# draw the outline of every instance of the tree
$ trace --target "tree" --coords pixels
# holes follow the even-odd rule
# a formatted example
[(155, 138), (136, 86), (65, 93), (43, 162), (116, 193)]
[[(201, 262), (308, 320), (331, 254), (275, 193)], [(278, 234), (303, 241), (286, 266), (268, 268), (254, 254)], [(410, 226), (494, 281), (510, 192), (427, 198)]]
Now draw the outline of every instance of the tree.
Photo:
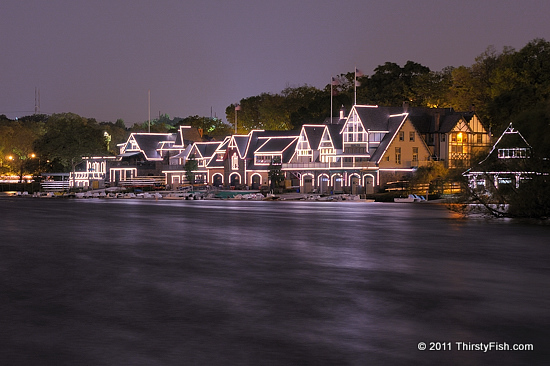
[(282, 182), (284, 182), (285, 176), (281, 169), (281, 158), (277, 156), (271, 160), (268, 170), (268, 175), (270, 182), (270, 186), (272, 191), (279, 191)]
[(435, 162), (431, 161), (428, 165), (419, 167), (412, 176), (410, 182), (410, 186), (412, 190), (418, 190), (420, 186), (428, 185), (429, 192), (434, 192), (438, 194), (443, 194), (443, 184), (446, 180), (450, 172), (444, 166), (441, 162)]
[(126, 129), (124, 122), (119, 118), (116, 123), (108, 122), (103, 122), (99, 123), (99, 127), (103, 130), (105, 138), (107, 133), (110, 138), (110, 142), (106, 141), (107, 150), (110, 154), (114, 155), (118, 154), (117, 145), (126, 141), (128, 137), (129, 133)]
[(189, 116), (183, 119), (179, 119), (174, 128), (178, 129), (177, 128), (181, 125), (190, 126), (202, 130), (204, 135), (208, 137), (224, 137), (231, 133), (231, 126), (223, 122), (221, 119), (209, 117), (200, 117), (197, 115), (194, 116)]
[(420, 80), (427, 80), (425, 76), (430, 74), (430, 68), (411, 61), (408, 61), (402, 68), (397, 63), (388, 62), (375, 68), (374, 73), (371, 77), (365, 77), (360, 80), (361, 85), (358, 88), (358, 99), (369, 104), (378, 104), (390, 106), (401, 105), (403, 101), (408, 101), (415, 106), (424, 105), (424, 101), (419, 99), (415, 91), (419, 84)]
[(37, 155), (34, 150), (34, 142), (38, 137), (39, 129), (33, 128), (30, 124), (19, 121), (13, 121), (5, 125), (0, 127), (0, 153), (1, 155), (0, 162), (6, 173), (14, 173), (18, 175), (20, 183), (26, 173), (35, 173), (39, 166), (34, 159), (38, 160)]
[(73, 113), (63, 113), (61, 114), (53, 114), (48, 120), (46, 128), (47, 132), (36, 141), (35, 147), (37, 152), (42, 158), (50, 161), (50, 168), (52, 168), (52, 164), (56, 164), (66, 172), (75, 170), (76, 165), (80, 162), (83, 156), (102, 155), (107, 153), (104, 132), (100, 126), (96, 123)]
[[(251, 130), (255, 129), (272, 130), (289, 130), (295, 128), (299, 128), (302, 124), (315, 122), (319, 123), (328, 116), (327, 110), (330, 107), (327, 99), (326, 108), (319, 108), (321, 104), (325, 100), (323, 92), (316, 88), (305, 85), (298, 87), (287, 87), (280, 94), (264, 93), (259, 95), (241, 99), (239, 103), (240, 109), (237, 113), (237, 127), (238, 133), (247, 133)], [(236, 104), (232, 104), (226, 108), (226, 117), (228, 121), (234, 125), (235, 121), (235, 110)]]
[(195, 172), (198, 168), (198, 163), (195, 158), (195, 154), (191, 154), (187, 160), (184, 166), (186, 173), (186, 177), (189, 183), (192, 185), (195, 183), (194, 180), (195, 175), (194, 170)]
[(517, 52), (507, 51), (501, 58), (501, 62), (492, 74), (491, 97), (488, 103), (488, 113), (493, 123), (499, 130), (503, 130), (513, 117), (528, 109), (532, 108), (550, 98), (550, 43), (542, 39), (534, 39)]

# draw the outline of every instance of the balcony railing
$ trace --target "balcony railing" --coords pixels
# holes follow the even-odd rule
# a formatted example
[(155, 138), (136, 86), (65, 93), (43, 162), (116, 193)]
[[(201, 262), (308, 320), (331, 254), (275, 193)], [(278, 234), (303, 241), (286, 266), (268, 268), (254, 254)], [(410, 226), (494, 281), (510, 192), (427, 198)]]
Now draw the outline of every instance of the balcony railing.
[(282, 164), (282, 170), (289, 169), (289, 170), (296, 169), (332, 169), (355, 168), (373, 168), (377, 166), (376, 163), (368, 161), (354, 162), (348, 162), (341, 161), (337, 162), (329, 162), (321, 163), (323, 162), (307, 163), (290, 163)]

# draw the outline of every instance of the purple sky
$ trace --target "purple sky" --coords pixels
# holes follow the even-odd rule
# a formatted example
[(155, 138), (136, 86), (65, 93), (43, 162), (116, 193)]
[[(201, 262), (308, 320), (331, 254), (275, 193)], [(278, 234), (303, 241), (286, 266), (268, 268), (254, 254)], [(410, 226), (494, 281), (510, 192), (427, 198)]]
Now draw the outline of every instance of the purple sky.
[(550, 40), (550, 0), (416, 0), (389, 0), (379, 1), (357, 0), (271, 0), (158, 0), (154, 1), (136, 0), (3, 0), (0, 4), (0, 113), (12, 118), (32, 114), (35, 106), (35, 88), (40, 88), (41, 113), (72, 112), (101, 121), (113, 121), (122, 117), (127, 125), (148, 120), (148, 89), (151, 94), (151, 117), (155, 118), (159, 112), (180, 117), (192, 115), (209, 116), (211, 112), (225, 120), (225, 107), (243, 98), (266, 92), (277, 93), (287, 86), (311, 85), (321, 88), (330, 82), (330, 76), (353, 71), (355, 66), (370, 75), (376, 66), (388, 61), (402, 65), (409, 59), (438, 71), (447, 66), (471, 65), (476, 57), (492, 44), (500, 51), (504, 45), (519, 49), (535, 37)]

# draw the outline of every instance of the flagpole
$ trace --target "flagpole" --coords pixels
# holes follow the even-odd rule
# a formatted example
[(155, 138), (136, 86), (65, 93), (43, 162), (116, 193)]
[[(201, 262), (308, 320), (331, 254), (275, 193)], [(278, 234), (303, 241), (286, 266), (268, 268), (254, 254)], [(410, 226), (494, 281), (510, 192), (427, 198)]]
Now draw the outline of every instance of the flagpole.
[(330, 124), (332, 124), (333, 112), (333, 85), (334, 81), (332, 75), (331, 77), (331, 83), (330, 81), (331, 87), (331, 96), (330, 101), (331, 105), (330, 112)]
[(353, 105), (357, 105), (357, 66), (355, 66), (355, 76), (353, 80), (354, 93), (355, 99), (355, 103), (354, 101)]

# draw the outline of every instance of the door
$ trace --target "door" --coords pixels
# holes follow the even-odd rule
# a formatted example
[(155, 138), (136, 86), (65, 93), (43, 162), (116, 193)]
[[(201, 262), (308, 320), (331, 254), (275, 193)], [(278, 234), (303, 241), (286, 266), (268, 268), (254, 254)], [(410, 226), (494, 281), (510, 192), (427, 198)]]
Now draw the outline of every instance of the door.
[(260, 185), (260, 176), (258, 175), (254, 175), (252, 178), (252, 189), (255, 190), (259, 189)]
[(374, 186), (373, 184), (374, 180), (372, 176), (367, 175), (364, 179), (365, 193), (368, 194), (374, 194)]
[(238, 175), (237, 174), (233, 174), (230, 179), (230, 186), (235, 187), (239, 185), (240, 184), (240, 180)]
[(306, 193), (311, 193), (313, 189), (312, 180), (311, 176), (306, 176), (308, 177), (304, 177), (304, 183), (303, 192)]
[(222, 186), (222, 176), (220, 174), (216, 174), (213, 178), (213, 186), (218, 187)]

